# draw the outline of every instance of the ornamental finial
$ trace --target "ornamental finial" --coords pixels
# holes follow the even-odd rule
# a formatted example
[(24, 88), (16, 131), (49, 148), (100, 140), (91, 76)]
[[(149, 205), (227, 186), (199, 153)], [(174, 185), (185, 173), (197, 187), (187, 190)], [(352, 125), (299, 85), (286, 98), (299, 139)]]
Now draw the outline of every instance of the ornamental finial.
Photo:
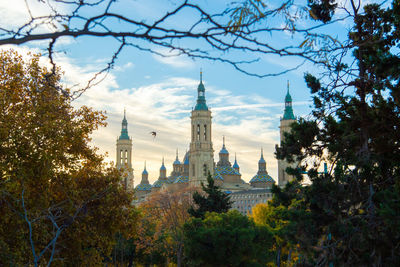
[(200, 82), (202, 82), (202, 77), (203, 71), (202, 73), (202, 68), (200, 68)]

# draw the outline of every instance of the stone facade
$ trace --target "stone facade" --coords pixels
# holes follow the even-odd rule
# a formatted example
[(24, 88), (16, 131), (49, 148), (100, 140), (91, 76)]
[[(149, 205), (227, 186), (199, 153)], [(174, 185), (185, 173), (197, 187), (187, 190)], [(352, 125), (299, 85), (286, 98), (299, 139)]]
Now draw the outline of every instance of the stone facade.
[(235, 192), (231, 194), (232, 208), (238, 210), (241, 214), (246, 215), (251, 214), (252, 210), (253, 207), (258, 204), (263, 203), (267, 203), (272, 197), (271, 189), (269, 188), (252, 188), (252, 189)]

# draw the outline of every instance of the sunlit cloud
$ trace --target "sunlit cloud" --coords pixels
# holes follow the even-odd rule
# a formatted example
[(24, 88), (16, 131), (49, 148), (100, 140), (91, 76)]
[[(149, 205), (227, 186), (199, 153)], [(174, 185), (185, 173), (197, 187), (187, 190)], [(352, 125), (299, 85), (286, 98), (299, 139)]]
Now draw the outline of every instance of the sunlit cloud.
[(157, 49), (156, 52), (160, 54), (162, 54), (161, 55), (153, 54), (153, 58), (157, 60), (159, 62), (170, 66), (176, 68), (194, 68), (195, 64), (194, 65), (194, 61), (182, 55), (181, 55), (176, 51), (175, 51), (168, 49)]

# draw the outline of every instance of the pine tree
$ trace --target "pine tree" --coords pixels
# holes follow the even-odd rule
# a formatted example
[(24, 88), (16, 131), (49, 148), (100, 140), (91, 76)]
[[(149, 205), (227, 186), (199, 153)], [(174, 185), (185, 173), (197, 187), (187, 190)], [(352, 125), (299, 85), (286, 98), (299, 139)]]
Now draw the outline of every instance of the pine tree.
[[(308, 176), (312, 183), (308, 186), (294, 186), (303, 197), (314, 221), (314, 242), (306, 244), (306, 238), (310, 242), (310, 238), (299, 236), (297, 242), (302, 245), (303, 256), (308, 250), (311, 264), (326, 265), (332, 263), (336, 265), (368, 266), (396, 266), (400, 261), (400, 166), (400, 67), (398, 48), (400, 41), (400, 2), (395, 0), (390, 8), (384, 10), (377, 4), (366, 5), (363, 11), (354, 6), (354, 25), (349, 33), (349, 39), (340, 57), (332, 55), (324, 76), (319, 78), (307, 72), (305, 80), (313, 95), (314, 100), (313, 117), (307, 120), (301, 120), (292, 126), (292, 133), (287, 135), (285, 141), (277, 150), (277, 158), (301, 161), (300, 169), (291, 169), (287, 171), (297, 175), (299, 181), (292, 182), (297, 185), (302, 179), (301, 172), (307, 170)], [(277, 198), (278, 204), (291, 203), (287, 198), (295, 196), (281, 191)], [(330, 166), (328, 173), (321, 173), (317, 170), (323, 161), (328, 161)], [(352, 51), (352, 58), (349, 65), (345, 60), (349, 59), (348, 51)]]
[(219, 187), (215, 185), (214, 180), (209, 172), (207, 179), (208, 184), (205, 187), (203, 183), (201, 185), (205, 195), (198, 192), (194, 192), (193, 197), (193, 201), (195, 206), (190, 207), (188, 211), (191, 216), (198, 218), (204, 218), (206, 212), (210, 212), (223, 213), (228, 211), (231, 207), (231, 203), (229, 195), (225, 192), (221, 191)]

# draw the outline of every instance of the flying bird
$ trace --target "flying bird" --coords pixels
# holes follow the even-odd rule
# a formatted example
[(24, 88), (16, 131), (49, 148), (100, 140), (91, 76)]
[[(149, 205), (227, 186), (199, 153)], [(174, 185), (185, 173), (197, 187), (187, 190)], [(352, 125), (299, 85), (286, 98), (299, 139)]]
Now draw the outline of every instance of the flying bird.
[(153, 141), (156, 136), (158, 134), (154, 131), (150, 132), (150, 133), (153, 137)]

